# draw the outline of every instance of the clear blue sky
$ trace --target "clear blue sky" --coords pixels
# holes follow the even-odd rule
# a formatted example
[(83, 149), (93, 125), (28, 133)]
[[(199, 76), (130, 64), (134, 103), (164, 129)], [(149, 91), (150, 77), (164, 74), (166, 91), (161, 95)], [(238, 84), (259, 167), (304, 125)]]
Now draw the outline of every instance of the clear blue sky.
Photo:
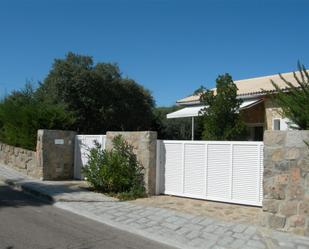
[(62, 58), (69, 51), (93, 56), (95, 61), (112, 62), (118, 63), (124, 75), (134, 79), (152, 92), (158, 105), (171, 105), (178, 99), (190, 94), (201, 85), (212, 87), (218, 74), (229, 72), (235, 80), (296, 70), (297, 59), (309, 67), (309, 1), (303, 0), (243, 0), (214, 0), (210, 1), (180, 0), (109, 0), (103, 1), (87, 0), (32, 0), (8, 1), (2, 0), (0, 6), (0, 95), (22, 87), (26, 80), (38, 81), (44, 79), (50, 68), (54, 58)]

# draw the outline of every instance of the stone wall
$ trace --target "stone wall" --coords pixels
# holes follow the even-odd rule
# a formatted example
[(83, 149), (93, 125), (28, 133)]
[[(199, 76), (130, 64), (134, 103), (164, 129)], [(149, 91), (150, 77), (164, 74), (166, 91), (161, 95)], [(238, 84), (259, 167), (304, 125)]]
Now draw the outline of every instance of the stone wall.
[(263, 215), (262, 223), (265, 226), (281, 230), (285, 230), (304, 235), (309, 235), (309, 148), (303, 141), (309, 141), (309, 131), (266, 131), (264, 134), (264, 186)]
[(41, 167), (37, 165), (36, 156), (36, 152), (17, 147), (12, 146), (2, 143), (0, 143), (0, 163), (13, 168), (29, 176), (40, 179), (43, 177), (43, 172)]
[(157, 132), (147, 131), (142, 132), (106, 132), (106, 149), (112, 149), (112, 141), (114, 137), (118, 135), (122, 135), (125, 140), (134, 147), (134, 152), (137, 156), (138, 161), (143, 165), (144, 169), (144, 180), (147, 193), (151, 195), (155, 194), (156, 184), (156, 152)]
[(39, 166), (43, 168), (43, 180), (55, 180), (72, 179), (74, 170), (74, 144), (76, 132), (72, 131), (54, 130), (38, 130), (37, 147), (37, 162)]

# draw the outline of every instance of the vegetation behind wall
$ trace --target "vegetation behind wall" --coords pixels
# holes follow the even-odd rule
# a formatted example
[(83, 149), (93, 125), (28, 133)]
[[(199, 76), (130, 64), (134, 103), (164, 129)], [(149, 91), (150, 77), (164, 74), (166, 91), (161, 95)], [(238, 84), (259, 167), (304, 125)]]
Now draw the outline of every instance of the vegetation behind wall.
[(273, 100), (282, 108), (282, 115), (288, 118), (293, 121), (293, 123), (297, 125), (291, 128), (302, 130), (309, 130), (309, 73), (304, 66), (299, 63), (298, 66), (298, 74), (294, 71), (294, 78), (298, 84), (296, 86), (287, 80), (280, 74), (280, 78), (285, 82), (286, 86), (289, 90), (283, 89), (278, 86), (273, 80), (272, 83), (275, 88), (277, 92), (275, 95), (272, 95)]
[(104, 134), (108, 131), (121, 130), (134, 131), (155, 129), (155, 120), (153, 112), (155, 103), (149, 91), (131, 79), (122, 77), (118, 65), (109, 63), (93, 63), (92, 57), (68, 53), (64, 59), (56, 59), (49, 73), (42, 83), (35, 90), (29, 83), (21, 90), (13, 92), (0, 102), (0, 140), (5, 143), (35, 151), (36, 141), (36, 134), (38, 129), (49, 129), (74, 130), (86, 134)]
[(14, 92), (3, 100), (0, 104), (0, 140), (7, 144), (35, 151), (37, 138), (37, 130), (41, 128), (52, 129), (69, 129), (74, 122), (73, 114), (65, 110), (65, 106), (60, 104), (51, 104), (40, 101), (36, 98), (35, 93), (31, 85), (27, 84), (24, 89)]

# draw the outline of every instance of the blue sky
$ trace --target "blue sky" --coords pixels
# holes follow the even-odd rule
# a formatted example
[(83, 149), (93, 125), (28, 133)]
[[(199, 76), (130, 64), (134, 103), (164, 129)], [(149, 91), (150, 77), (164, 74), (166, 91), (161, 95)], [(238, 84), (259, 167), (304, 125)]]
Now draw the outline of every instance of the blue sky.
[(201, 85), (212, 88), (218, 74), (229, 72), (235, 80), (296, 70), (297, 59), (309, 67), (308, 31), (309, 21), (309, 1), (303, 0), (243, 0), (214, 0), (208, 1), (186, 0), (109, 0), (103, 1), (87, 0), (29, 0), (11, 1), (2, 0), (0, 6), (0, 95), (22, 87), (27, 80), (37, 82), (45, 78), (55, 58), (63, 58), (68, 51), (92, 56), (97, 61), (118, 63), (124, 75), (134, 79), (152, 92), (158, 105), (172, 105), (178, 99), (190, 94)]

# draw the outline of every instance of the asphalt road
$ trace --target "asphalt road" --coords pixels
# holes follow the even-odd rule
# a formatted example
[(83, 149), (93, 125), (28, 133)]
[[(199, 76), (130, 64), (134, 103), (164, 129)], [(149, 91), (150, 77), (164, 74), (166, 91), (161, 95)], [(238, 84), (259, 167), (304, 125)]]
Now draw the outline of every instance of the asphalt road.
[(145, 238), (115, 229), (105, 225), (54, 207), (49, 204), (32, 197), (22, 192), (14, 190), (8, 186), (0, 182), (0, 249), (60, 249), (64, 248), (69, 249), (88, 249), (92, 248), (109, 249), (131, 249), (135, 248), (142, 249), (171, 249), (170, 247), (156, 243)]

